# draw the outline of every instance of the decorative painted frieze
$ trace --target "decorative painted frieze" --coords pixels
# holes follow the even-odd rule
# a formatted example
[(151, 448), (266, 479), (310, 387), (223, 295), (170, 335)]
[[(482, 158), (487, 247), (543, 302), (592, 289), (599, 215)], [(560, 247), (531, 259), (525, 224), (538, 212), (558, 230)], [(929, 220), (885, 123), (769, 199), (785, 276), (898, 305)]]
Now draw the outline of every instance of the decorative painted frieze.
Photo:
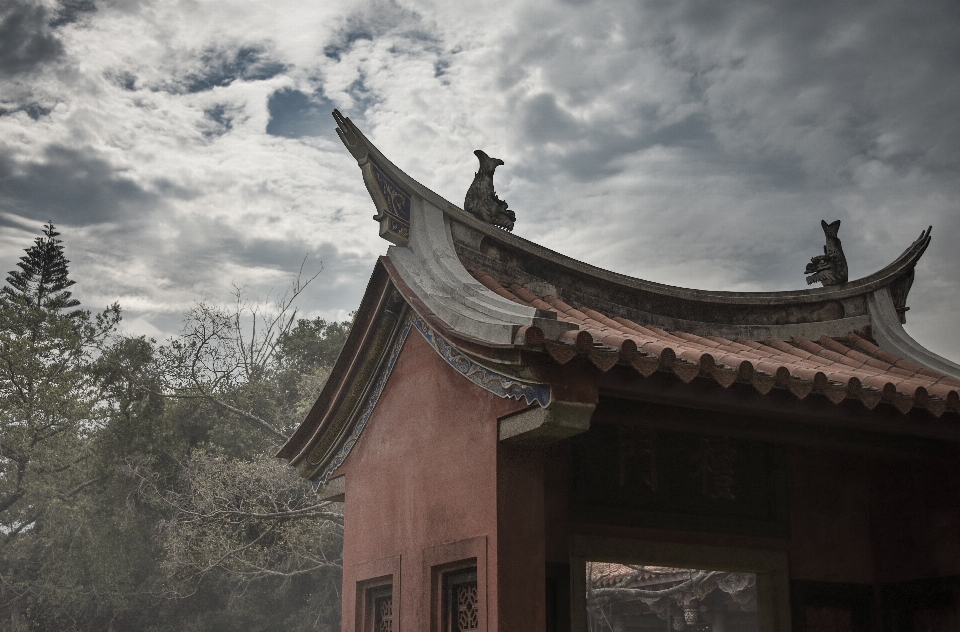
[(373, 159), (369, 157), (359, 163), (363, 174), (365, 183), (378, 211), (373, 219), (380, 223), (380, 236), (394, 244), (401, 245), (406, 245), (410, 235), (411, 217), (411, 196), (399, 185), (390, 178), (387, 174)]
[(542, 407), (546, 407), (550, 404), (551, 394), (550, 385), (524, 381), (504, 374), (479, 364), (436, 333), (418, 316), (413, 323), (427, 341), (448, 364), (476, 385), (502, 398), (510, 398), (518, 400), (524, 400), (527, 405), (538, 404)]
[(437, 333), (417, 313), (411, 312), (401, 327), (386, 358), (371, 385), (353, 424), (352, 430), (336, 454), (328, 463), (321, 474), (313, 479), (314, 489), (318, 489), (341, 466), (359, 439), (381, 396), (411, 329), (416, 329), (433, 349), (455, 370), (477, 386), (500, 397), (523, 401), (528, 405), (537, 404), (545, 408), (552, 402), (550, 385), (524, 381), (479, 364)]

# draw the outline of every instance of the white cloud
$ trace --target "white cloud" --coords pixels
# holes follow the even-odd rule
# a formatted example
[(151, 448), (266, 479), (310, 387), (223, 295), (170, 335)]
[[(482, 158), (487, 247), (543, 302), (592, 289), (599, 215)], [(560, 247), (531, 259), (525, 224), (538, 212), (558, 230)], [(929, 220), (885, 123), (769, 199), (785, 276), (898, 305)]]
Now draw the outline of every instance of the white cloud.
[[(127, 311), (131, 332), (167, 332), (196, 299), (228, 300), (230, 282), (247, 284), (253, 294), (283, 287), (306, 254), (325, 270), (304, 304), (306, 313), (340, 318), (356, 307), (376, 256), (384, 251), (358, 171), (332, 131), (331, 106), (352, 117), (389, 157), (423, 183), (459, 204), (476, 167), (472, 149), (482, 148), (508, 163), (497, 172), (498, 190), (518, 213), (517, 233), (577, 258), (656, 281), (717, 289), (764, 290), (802, 287), (802, 265), (822, 246), (819, 219), (842, 219), (841, 235), (855, 277), (888, 264), (927, 224), (934, 224), (933, 244), (918, 268), (908, 328), (920, 341), (948, 356), (960, 359), (958, 253), (950, 244), (958, 226), (956, 169), (960, 162), (960, 69), (956, 68), (960, 26), (946, 4), (852, 3), (837, 6), (605, 2), (563, 3), (354, 0), (340, 3), (110, 1), (54, 30), (35, 19), (34, 58), (2, 58), (0, 136), (0, 265), (10, 270), (40, 223), (49, 218), (62, 227), (79, 298), (92, 308), (118, 299)], [(284, 117), (283, 137), (267, 134), (267, 125)], [(16, 5), (33, 16), (41, 5), (25, 1)]]

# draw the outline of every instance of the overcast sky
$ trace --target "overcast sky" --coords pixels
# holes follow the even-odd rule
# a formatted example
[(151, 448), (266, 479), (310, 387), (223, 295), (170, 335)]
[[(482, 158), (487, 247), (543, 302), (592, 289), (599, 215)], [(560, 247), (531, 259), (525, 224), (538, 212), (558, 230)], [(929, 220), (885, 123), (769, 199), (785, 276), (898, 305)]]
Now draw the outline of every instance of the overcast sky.
[(352, 118), (391, 161), (459, 206), (476, 170), (476, 148), (504, 160), (494, 184), (518, 215), (516, 234), (592, 264), (646, 279), (689, 287), (749, 291), (805, 288), (804, 263), (823, 248), (820, 219), (837, 220), (853, 279), (869, 274), (894, 259), (930, 224), (933, 242), (917, 268), (906, 330), (933, 351), (960, 361), (960, 4), (953, 0), (841, 2), (690, 1), (610, 2), (354, 0), (182, 0), (0, 0), (0, 271), (9, 271), (49, 218), (62, 232), (78, 299), (94, 310), (119, 300), (128, 330), (161, 338), (177, 331), (181, 313), (200, 300), (229, 301), (231, 284), (246, 285), (251, 298), (282, 290), (307, 256), (305, 270), (324, 269), (301, 303), (305, 315), (342, 319), (357, 306), (377, 256), (386, 252), (356, 163), (339, 142), (330, 112), (335, 107)]

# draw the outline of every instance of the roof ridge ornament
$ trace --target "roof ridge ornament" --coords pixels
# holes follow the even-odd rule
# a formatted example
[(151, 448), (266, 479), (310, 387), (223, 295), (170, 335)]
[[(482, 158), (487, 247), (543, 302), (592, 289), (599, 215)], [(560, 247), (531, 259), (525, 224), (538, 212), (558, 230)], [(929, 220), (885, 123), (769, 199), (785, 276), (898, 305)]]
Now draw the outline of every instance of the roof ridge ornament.
[(478, 157), (480, 166), (466, 195), (464, 205), (464, 210), (484, 221), (507, 231), (512, 231), (516, 218), (515, 213), (509, 209), (506, 201), (500, 200), (496, 194), (493, 183), (493, 177), (496, 167), (505, 164), (502, 160), (490, 157), (481, 150), (477, 150), (473, 153)]
[(829, 224), (821, 219), (821, 225), (826, 237), (826, 243), (824, 247), (824, 254), (813, 257), (806, 266), (805, 273), (811, 275), (805, 278), (808, 285), (819, 281), (824, 287), (845, 284), (848, 280), (848, 265), (842, 249), (841, 241), (837, 236), (841, 222), (837, 220)]
[(336, 132), (345, 146), (356, 159), (361, 162), (366, 159), (368, 153), (361, 140), (361, 134), (358, 129), (349, 118), (345, 117), (336, 109), (331, 113), (338, 126)]
[(336, 130), (343, 143), (357, 161), (363, 175), (364, 183), (378, 212), (372, 219), (380, 223), (380, 237), (398, 246), (406, 246), (410, 236), (412, 198), (408, 189), (399, 183), (391, 175), (389, 167), (385, 168), (385, 164), (390, 164), (384, 159), (384, 164), (379, 164), (362, 133), (350, 119), (342, 115), (337, 109), (332, 114), (338, 125)]

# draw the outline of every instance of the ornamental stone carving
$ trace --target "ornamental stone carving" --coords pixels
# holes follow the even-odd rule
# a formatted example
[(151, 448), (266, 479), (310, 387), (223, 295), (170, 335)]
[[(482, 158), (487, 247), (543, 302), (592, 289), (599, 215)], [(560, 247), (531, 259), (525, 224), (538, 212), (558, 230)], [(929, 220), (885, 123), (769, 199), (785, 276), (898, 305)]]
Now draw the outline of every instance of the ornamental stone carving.
[(829, 224), (821, 219), (821, 225), (826, 237), (826, 243), (824, 247), (824, 254), (813, 257), (805, 270), (807, 285), (819, 282), (824, 286), (839, 285), (848, 282), (848, 266), (842, 248), (841, 242), (837, 236), (841, 221), (837, 220)]
[(480, 219), (508, 231), (512, 231), (516, 218), (515, 213), (508, 208), (507, 202), (499, 199), (494, 189), (493, 177), (496, 167), (505, 164), (502, 160), (490, 157), (484, 152), (477, 149), (474, 153), (479, 159), (479, 169), (466, 195), (463, 209)]

